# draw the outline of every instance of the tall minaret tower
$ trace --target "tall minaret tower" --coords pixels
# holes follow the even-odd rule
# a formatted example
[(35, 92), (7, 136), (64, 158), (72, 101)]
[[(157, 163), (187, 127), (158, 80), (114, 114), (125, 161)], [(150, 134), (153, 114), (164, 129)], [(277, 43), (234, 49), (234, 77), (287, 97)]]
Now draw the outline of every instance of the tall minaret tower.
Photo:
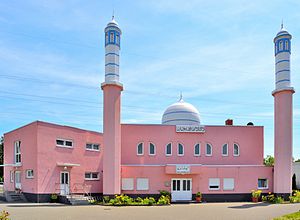
[(291, 39), (293, 37), (284, 29), (282, 23), (280, 30), (274, 39), (275, 49), (275, 90), (271, 93), (274, 97), (274, 126), (275, 130), (274, 143), (275, 158), (274, 173), (274, 193), (283, 196), (287, 198), (292, 191), (292, 144), (293, 108), (293, 93), (295, 92), (293, 87), (291, 87), (290, 70)]
[(120, 194), (121, 188), (121, 129), (120, 118), (121, 96), (121, 92), (123, 89), (123, 85), (119, 81), (119, 61), (120, 41), (121, 31), (113, 17), (106, 27), (105, 30), (105, 82), (100, 85), (103, 91), (104, 102), (103, 119), (103, 133), (104, 131), (103, 139), (104, 144), (103, 167), (103, 195), (111, 195)]

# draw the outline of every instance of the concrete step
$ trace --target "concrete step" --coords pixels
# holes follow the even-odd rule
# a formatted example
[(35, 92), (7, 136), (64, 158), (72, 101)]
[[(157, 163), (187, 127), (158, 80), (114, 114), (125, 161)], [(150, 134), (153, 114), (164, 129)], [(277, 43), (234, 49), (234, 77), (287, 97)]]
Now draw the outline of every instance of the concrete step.
[(82, 195), (67, 195), (66, 198), (69, 202), (70, 204), (75, 205), (86, 205), (90, 204), (89, 201), (90, 198), (86, 196)]
[(6, 192), (4, 193), (5, 195), (6, 201), (9, 202), (25, 202), (27, 201), (25, 197), (22, 193), (10, 192)]

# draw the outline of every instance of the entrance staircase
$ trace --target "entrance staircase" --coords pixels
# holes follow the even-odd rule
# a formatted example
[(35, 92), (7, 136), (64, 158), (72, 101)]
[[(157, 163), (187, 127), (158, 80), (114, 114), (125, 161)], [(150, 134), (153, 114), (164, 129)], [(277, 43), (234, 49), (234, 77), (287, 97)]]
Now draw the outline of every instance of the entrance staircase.
[(89, 202), (90, 198), (89, 196), (81, 195), (76, 195), (72, 194), (74, 195), (69, 195), (65, 196), (65, 198), (69, 204), (74, 205), (87, 205), (91, 204)]
[(16, 192), (12, 191), (6, 191), (5, 193), (4, 191), (6, 201), (9, 202), (27, 202), (27, 201), (23, 193)]

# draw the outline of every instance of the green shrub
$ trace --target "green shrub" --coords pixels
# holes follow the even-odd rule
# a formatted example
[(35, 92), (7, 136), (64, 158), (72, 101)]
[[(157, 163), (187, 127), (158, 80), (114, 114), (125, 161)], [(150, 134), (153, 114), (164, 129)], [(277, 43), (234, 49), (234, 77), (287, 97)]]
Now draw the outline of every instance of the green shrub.
[(156, 204), (156, 200), (152, 197), (147, 198), (149, 199), (149, 201), (148, 205), (153, 206), (151, 205)]
[(102, 198), (103, 202), (104, 203), (109, 203), (110, 199), (110, 197), (108, 196), (103, 196), (103, 200)]
[(143, 203), (143, 199), (141, 197), (137, 197), (135, 200), (136, 203)]
[(160, 194), (160, 196), (169, 196), (167, 197), (171, 198), (171, 193), (169, 191), (165, 190), (159, 190)]
[(157, 204), (163, 205), (167, 205), (170, 204), (170, 200), (168, 196), (166, 196), (162, 195), (158, 200)]
[(251, 193), (253, 198), (259, 198), (262, 192), (261, 190), (252, 190)]
[(201, 197), (202, 196), (201, 192), (197, 192), (196, 195), (196, 197)]
[(293, 190), (292, 196), (289, 197), (291, 203), (299, 203), (300, 201), (300, 191), (299, 190), (295, 190), (294, 192)]
[(277, 196), (276, 197), (273, 193), (272, 195), (269, 191), (269, 195), (265, 196), (262, 196), (262, 200), (263, 202), (267, 202), (279, 204), (284, 202), (284, 201), (283, 197)]

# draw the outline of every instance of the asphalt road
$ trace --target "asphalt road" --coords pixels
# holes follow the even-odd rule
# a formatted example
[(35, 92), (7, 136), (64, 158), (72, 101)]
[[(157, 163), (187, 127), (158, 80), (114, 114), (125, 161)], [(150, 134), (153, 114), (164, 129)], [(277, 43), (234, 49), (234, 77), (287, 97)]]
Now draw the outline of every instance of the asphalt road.
[(154, 220), (174, 220), (178, 219), (187, 220), (203, 219), (207, 220), (214, 219), (218, 220), (220, 219), (224, 220), (228, 219), (232, 220), (237, 219), (247, 220), (248, 219), (255, 220), (264, 219), (271, 219), (275, 217), (290, 213), (295, 212), (300, 210), (300, 204), (272, 204), (260, 203), (256, 204), (250, 203), (214, 203), (192, 204), (177, 204), (169, 206), (135, 207), (111, 207), (94, 205), (82, 206), (70, 206), (58, 204), (50, 204), (46, 203), (42, 204), (28, 203), (0, 203), (0, 211), (5, 210), (9, 212), (11, 220), (94, 220), (99, 219), (104, 220), (125, 220), (129, 219)]

